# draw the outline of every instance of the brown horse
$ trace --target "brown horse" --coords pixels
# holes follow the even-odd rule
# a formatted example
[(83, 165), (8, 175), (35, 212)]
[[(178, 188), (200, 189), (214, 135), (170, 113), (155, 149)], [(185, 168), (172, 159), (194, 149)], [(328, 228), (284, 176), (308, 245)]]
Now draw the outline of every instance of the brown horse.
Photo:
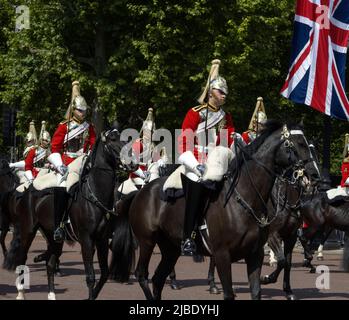
[[(276, 178), (281, 177), (286, 179), (291, 171), (291, 176), (306, 164), (309, 176), (316, 173), (312, 163), (310, 151), (302, 131), (297, 127), (282, 125), (274, 121), (268, 121), (266, 128), (256, 140), (248, 146), (241, 150), (241, 154), (231, 165), (226, 179), (217, 185), (216, 191), (211, 194), (210, 201), (206, 214), (206, 221), (210, 236), (206, 240), (216, 262), (218, 274), (222, 283), (225, 299), (234, 299), (234, 293), (232, 287), (231, 263), (244, 258), (247, 264), (247, 269), (252, 298), (257, 299), (261, 298), (260, 283), (260, 273), (264, 255), (263, 248), (268, 236), (269, 222), (273, 215), (267, 214), (267, 203)], [(174, 267), (181, 252), (180, 247), (183, 231), (185, 200), (181, 198), (170, 202), (163, 201), (160, 196), (165, 179), (161, 178), (150, 183), (138, 192), (130, 205), (129, 220), (131, 226), (140, 246), (140, 254), (136, 271), (139, 283), (147, 299), (161, 299), (162, 290), (167, 277)], [(160, 247), (162, 258), (152, 278), (153, 291), (150, 290), (148, 282), (148, 266), (154, 248), (156, 244)]]

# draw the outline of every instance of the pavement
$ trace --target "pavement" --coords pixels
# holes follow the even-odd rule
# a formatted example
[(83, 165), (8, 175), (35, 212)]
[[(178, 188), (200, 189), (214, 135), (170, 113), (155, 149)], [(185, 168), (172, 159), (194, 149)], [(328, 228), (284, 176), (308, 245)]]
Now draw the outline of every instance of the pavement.
[[(311, 300), (349, 300), (349, 274), (342, 271), (341, 266), (341, 260), (342, 254), (341, 250), (324, 250), (324, 261), (314, 259), (313, 263), (319, 273), (309, 273), (308, 269), (302, 267), (303, 256), (300, 249), (296, 247), (293, 258), (293, 268), (291, 274), (291, 284), (294, 292), (298, 299)], [(208, 291), (207, 273), (209, 262), (207, 257), (203, 263), (194, 263), (191, 257), (180, 257), (176, 267), (177, 279), (182, 288), (178, 290), (172, 290), (170, 286), (166, 284), (163, 293), (163, 299), (168, 300), (223, 300), (223, 293), (211, 295)], [(64, 276), (55, 278), (56, 290), (56, 299), (61, 300), (77, 300), (86, 299), (88, 294), (80, 249), (78, 242), (73, 248), (65, 244), (61, 260), (61, 268)], [(33, 264), (33, 257), (46, 249), (46, 243), (43, 237), (38, 234), (33, 243), (28, 256), (27, 265), (30, 271), (30, 287), (26, 292), (26, 300), (47, 300), (47, 286), (46, 271), (44, 263)], [(136, 280), (131, 280), (127, 285), (108, 281), (97, 298), (101, 300), (145, 300), (144, 295)], [(250, 300), (249, 288), (245, 263), (241, 261), (232, 264), (233, 284), (238, 300)], [(14, 300), (17, 294), (15, 283), (17, 274), (0, 269), (0, 300)], [(286, 300), (282, 288), (282, 272), (278, 283), (263, 286), (262, 293), (262, 299), (273, 300)], [(149, 270), (151, 277), (161, 257), (158, 248), (156, 248), (151, 259)], [(263, 267), (262, 274), (268, 274), (274, 270), (268, 263), (268, 256), (266, 255)], [(327, 270), (328, 280), (324, 280), (321, 270)], [(96, 277), (99, 277), (98, 264), (95, 260)], [(221, 289), (220, 283), (216, 272), (217, 288)], [(0, 264), (3, 260), (2, 252), (0, 253)], [(8, 235), (7, 244), (11, 239)]]

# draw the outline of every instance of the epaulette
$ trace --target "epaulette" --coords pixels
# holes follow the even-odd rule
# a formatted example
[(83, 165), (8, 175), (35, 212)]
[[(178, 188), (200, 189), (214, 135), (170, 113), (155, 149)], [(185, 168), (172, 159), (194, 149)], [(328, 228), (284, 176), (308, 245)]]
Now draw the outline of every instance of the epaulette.
[(344, 163), (348, 163), (349, 161), (349, 157), (345, 157), (343, 160)]
[(195, 107), (192, 108), (192, 109), (194, 112), (198, 112), (202, 110), (203, 109), (207, 108), (207, 104), (202, 104), (204, 105), (199, 105)]

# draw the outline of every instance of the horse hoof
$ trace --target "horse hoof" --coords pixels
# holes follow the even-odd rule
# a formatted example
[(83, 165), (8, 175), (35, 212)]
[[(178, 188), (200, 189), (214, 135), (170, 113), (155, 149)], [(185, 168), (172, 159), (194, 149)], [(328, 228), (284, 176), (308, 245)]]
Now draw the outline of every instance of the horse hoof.
[(33, 260), (35, 262), (33, 263), (38, 263), (43, 261), (44, 260), (41, 255), (37, 255), (39, 256), (35, 256)]
[(180, 287), (176, 284), (171, 284), (170, 287), (171, 285), (171, 289), (176, 290), (180, 290)]
[(324, 260), (323, 256), (318, 256), (317, 259), (319, 261), (323, 261)]
[(317, 272), (316, 271), (316, 268), (315, 267), (311, 267), (310, 271), (308, 272), (313, 273)]
[(270, 283), (270, 279), (268, 275), (264, 275), (266, 276), (262, 276), (260, 279), (261, 284), (264, 284), (265, 285)]
[(210, 294), (219, 294), (219, 291), (217, 287), (215, 285), (214, 287), (210, 287), (210, 288), (209, 290)]
[(48, 296), (48, 300), (56, 300), (56, 297), (54, 292), (49, 292)]
[(287, 300), (297, 300), (295, 295), (294, 294), (291, 294), (287, 295)]
[(63, 276), (61, 272), (62, 271), (56, 271), (55, 274), (56, 277), (62, 277)]

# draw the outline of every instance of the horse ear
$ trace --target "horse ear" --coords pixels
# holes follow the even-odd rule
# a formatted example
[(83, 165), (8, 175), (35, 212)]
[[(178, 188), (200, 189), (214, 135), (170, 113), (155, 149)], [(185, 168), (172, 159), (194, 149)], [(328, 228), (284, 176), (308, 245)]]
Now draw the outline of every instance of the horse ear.
[(101, 138), (102, 142), (104, 142), (105, 144), (106, 140), (105, 132), (102, 132), (101, 134)]
[(114, 120), (111, 126), (112, 129), (115, 129), (119, 131), (120, 127), (120, 125), (118, 121), (116, 120)]
[(298, 126), (302, 128), (303, 130), (304, 126), (304, 117), (303, 115), (299, 123), (298, 122)]

